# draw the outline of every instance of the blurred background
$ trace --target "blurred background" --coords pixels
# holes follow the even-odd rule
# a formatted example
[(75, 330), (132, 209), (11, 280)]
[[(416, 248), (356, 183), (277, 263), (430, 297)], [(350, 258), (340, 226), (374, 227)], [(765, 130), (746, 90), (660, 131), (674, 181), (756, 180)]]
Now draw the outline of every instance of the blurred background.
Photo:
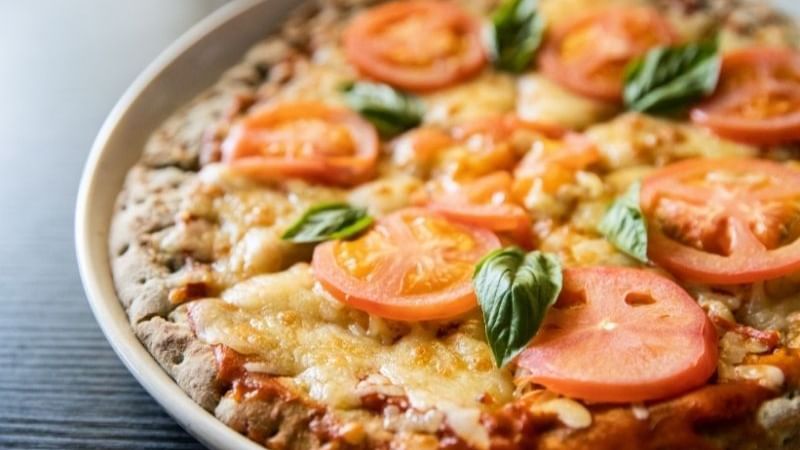
[(73, 215), (80, 174), (93, 139), (106, 115), (132, 80), (159, 52), (193, 24), (226, 2), (219, 0), (0, 0), (0, 449), (199, 449), (203, 448), (174, 423), (129, 374), (108, 345), (90, 313), (80, 282), (74, 256)]
[[(73, 214), (80, 173), (92, 141), (107, 113), (131, 81), (162, 49), (197, 21), (226, 2), (217, 0), (0, 0), (0, 417), (0, 449), (198, 449), (202, 447), (178, 427), (142, 389), (115, 356), (92, 317), (81, 286), (75, 262), (73, 239)], [(782, 7), (800, 12), (799, 0), (778, 0)]]

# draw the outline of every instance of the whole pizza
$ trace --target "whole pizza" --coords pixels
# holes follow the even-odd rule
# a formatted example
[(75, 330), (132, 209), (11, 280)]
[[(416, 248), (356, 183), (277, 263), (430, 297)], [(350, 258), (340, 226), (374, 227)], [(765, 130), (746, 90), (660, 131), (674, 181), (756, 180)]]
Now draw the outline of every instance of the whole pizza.
[(212, 87), (181, 109), (154, 132), (119, 195), (109, 242), (116, 289), (139, 339), (187, 394), (232, 428), (270, 449), (625, 450), (800, 449), (800, 142), (800, 38), (791, 21), (757, 0), (413, 0), (407, 1), (321, 0), (301, 6), (277, 33), (256, 45)]

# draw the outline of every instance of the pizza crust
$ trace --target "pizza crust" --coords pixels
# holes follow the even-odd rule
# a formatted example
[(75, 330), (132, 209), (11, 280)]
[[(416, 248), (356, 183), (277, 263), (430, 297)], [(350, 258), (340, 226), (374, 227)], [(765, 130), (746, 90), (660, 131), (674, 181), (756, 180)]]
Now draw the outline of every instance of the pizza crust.
[(206, 410), (213, 411), (220, 401), (222, 388), (218, 381), (218, 372), (212, 348), (198, 339), (188, 324), (168, 320), (162, 317), (157, 316), (138, 323), (135, 327), (136, 335), (164, 369), (194, 401)]
[[(216, 85), (169, 118), (151, 137), (144, 149), (141, 161), (131, 169), (117, 200), (109, 237), (111, 267), (117, 293), (138, 338), (163, 368), (192, 399), (206, 410), (214, 412), (223, 422), (263, 444), (286, 449), (318, 449), (322, 444), (309, 427), (310, 419), (320, 416), (320, 408), (297, 398), (252, 399), (239, 401), (219, 383), (217, 366), (212, 347), (198, 339), (189, 325), (185, 308), (177, 308), (169, 299), (171, 284), (170, 277), (186, 262), (178, 255), (170, 255), (160, 249), (158, 237), (176, 226), (176, 217), (188, 190), (196, 181), (204, 151), (215, 144), (214, 128), (226, 133), (227, 117), (240, 111), (230, 111), (245, 98), (252, 97), (259, 85), (263, 90), (276, 89), (291, 76), (288, 63), (308, 41), (305, 24), (298, 26), (295, 18), (295, 25), (287, 24), (282, 37), (266, 39), (252, 48), (241, 63), (227, 71)], [(320, 13), (319, 6), (306, 6), (306, 17)], [(353, 6), (345, 2), (338, 2), (346, 7)]]
[(129, 173), (123, 190), (118, 197), (116, 212), (113, 218), (110, 231), (110, 244), (112, 272), (120, 299), (133, 324), (155, 315), (165, 316), (173, 309), (167, 299), (168, 291), (166, 280), (170, 272), (167, 255), (160, 255), (153, 245), (153, 235), (174, 225), (176, 215), (179, 210), (184, 187), (193, 175), (176, 168), (153, 169), (138, 164)]
[(293, 450), (309, 449), (313, 450), (322, 447), (319, 437), (311, 431), (311, 425), (315, 420), (319, 420), (322, 415), (319, 409), (314, 409), (298, 398), (277, 396), (270, 399), (252, 399), (244, 398), (238, 401), (233, 394), (229, 393), (219, 402), (214, 411), (216, 416), (230, 427), (254, 440), (270, 448)]

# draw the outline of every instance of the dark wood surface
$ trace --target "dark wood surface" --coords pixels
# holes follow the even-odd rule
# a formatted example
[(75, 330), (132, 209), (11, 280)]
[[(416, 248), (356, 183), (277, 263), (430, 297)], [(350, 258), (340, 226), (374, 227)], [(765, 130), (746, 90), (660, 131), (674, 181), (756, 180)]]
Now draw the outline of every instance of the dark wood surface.
[(155, 55), (195, 22), (222, 4), (224, 0), (0, 0), (0, 219), (0, 426), (0, 449), (201, 449), (200, 445), (175, 424), (124, 368), (102, 335), (90, 311), (79, 280), (73, 246), (73, 214), (79, 176), (92, 141), (103, 120), (124, 89)]

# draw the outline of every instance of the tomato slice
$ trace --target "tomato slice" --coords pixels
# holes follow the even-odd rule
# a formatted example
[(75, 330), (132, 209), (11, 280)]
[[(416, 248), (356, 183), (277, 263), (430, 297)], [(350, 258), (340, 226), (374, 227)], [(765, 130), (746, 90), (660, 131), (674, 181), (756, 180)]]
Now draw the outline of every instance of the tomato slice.
[(493, 116), (474, 120), (458, 126), (454, 128), (453, 133), (455, 138), (463, 141), (478, 136), (491, 142), (500, 142), (512, 139), (514, 134), (519, 132), (552, 138), (559, 138), (566, 134), (567, 130), (556, 124), (541, 122), (535, 122), (523, 120), (514, 114), (504, 114), (506, 115)]
[(293, 102), (264, 107), (252, 112), (234, 126), (222, 145), (223, 161), (237, 171), (255, 179), (270, 181), (284, 177), (298, 177), (335, 184), (353, 185), (369, 179), (374, 173), (378, 157), (379, 139), (374, 127), (355, 113), (316, 102)]
[(501, 246), (498, 238), (489, 230), (451, 221), (441, 215), (425, 209), (408, 208), (379, 219), (371, 230), (354, 240), (325, 242), (315, 248), (312, 263), (315, 276), (322, 286), (336, 298), (350, 306), (378, 316), (396, 320), (425, 320), (442, 319), (457, 316), (474, 308), (477, 304), (471, 281), (475, 263), (488, 252)]
[(429, 91), (455, 84), (480, 72), (487, 60), (481, 44), (479, 22), (453, 3), (427, 0), (408, 1), (397, 1), (374, 7), (356, 17), (344, 33), (344, 49), (348, 60), (367, 76), (407, 90), (418, 91)]
[(478, 226), (498, 232), (508, 233), (524, 247), (529, 247), (531, 243), (531, 219), (525, 210), (511, 199), (512, 177), (508, 172), (496, 172), (468, 183), (459, 184), (439, 183), (433, 183), (429, 199), (426, 203), (427, 207), (453, 220)]
[(691, 159), (672, 164), (657, 171), (644, 180), (641, 191), (641, 206), (648, 220), (648, 254), (654, 262), (687, 279), (710, 284), (729, 284), (748, 283), (780, 277), (800, 270), (800, 171), (766, 160), (742, 158), (724, 158), (720, 159)]
[(593, 402), (626, 403), (666, 398), (703, 385), (715, 371), (718, 353), (715, 329), (703, 311), (681, 287), (666, 278), (644, 270), (618, 267), (568, 268), (564, 272), (562, 293), (545, 318), (542, 327), (530, 345), (519, 357), (518, 365), (528, 373), (524, 377), (557, 393)]
[(634, 58), (645, 53), (651, 47), (670, 44), (676, 41), (676, 34), (669, 23), (655, 9), (642, 7), (605, 9), (582, 16), (555, 29), (548, 38), (540, 54), (539, 65), (544, 74), (574, 92), (603, 101), (618, 102), (621, 98), (625, 66)]
[(455, 180), (471, 180), (498, 171), (511, 170), (529, 149), (537, 142), (545, 137), (557, 137), (564, 134), (564, 130), (558, 126), (535, 122), (524, 121), (513, 115), (502, 115), (478, 119), (455, 127), (451, 132), (457, 147), (442, 155), (440, 168), (444, 175)]
[(722, 137), (758, 144), (775, 144), (800, 140), (800, 53), (787, 49), (757, 47), (742, 49), (724, 56), (719, 83), (714, 95), (691, 112), (691, 118), (694, 122), (708, 127)]
[(548, 194), (555, 194), (560, 187), (574, 180), (576, 172), (582, 170), (599, 161), (600, 155), (595, 146), (583, 136), (575, 133), (568, 133), (561, 139), (542, 139), (527, 153), (514, 170), (514, 185), (513, 189), (515, 198), (522, 199), (533, 189), (538, 189)]

